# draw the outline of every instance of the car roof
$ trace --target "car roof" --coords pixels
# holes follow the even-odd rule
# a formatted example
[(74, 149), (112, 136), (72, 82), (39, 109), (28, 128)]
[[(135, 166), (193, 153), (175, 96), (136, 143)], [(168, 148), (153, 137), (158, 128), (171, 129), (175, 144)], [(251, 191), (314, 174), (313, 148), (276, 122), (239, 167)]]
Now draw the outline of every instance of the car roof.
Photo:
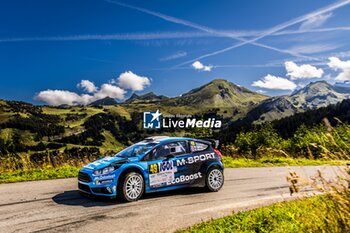
[(145, 141), (161, 143), (162, 144), (171, 142), (175, 141), (190, 140), (200, 141), (203, 142), (208, 143), (208, 141), (204, 140), (197, 139), (185, 137), (176, 137), (160, 136), (152, 136), (154, 137), (149, 137), (145, 139)]

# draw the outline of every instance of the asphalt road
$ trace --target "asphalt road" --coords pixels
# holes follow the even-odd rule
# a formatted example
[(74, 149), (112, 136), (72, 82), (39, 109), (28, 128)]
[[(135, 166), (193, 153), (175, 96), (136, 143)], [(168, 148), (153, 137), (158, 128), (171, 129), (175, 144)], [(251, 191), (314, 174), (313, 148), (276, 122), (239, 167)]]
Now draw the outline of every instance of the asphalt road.
[(282, 167), (225, 169), (225, 185), (218, 193), (208, 193), (199, 188), (178, 190), (169, 192), (145, 195), (140, 201), (131, 203), (120, 203), (114, 200), (94, 200), (82, 197), (77, 190), (77, 179), (65, 179), (5, 184), (0, 184), (0, 232), (136, 232), (172, 232), (212, 218), (218, 218), (238, 211), (257, 207), (292, 198), (289, 193), (286, 177), (291, 169), (296, 170), (302, 177), (310, 177), (316, 174), (317, 169), (323, 171), (326, 177), (333, 177), (340, 172), (340, 168), (331, 166), (323, 167), (309, 166), (311, 167)]

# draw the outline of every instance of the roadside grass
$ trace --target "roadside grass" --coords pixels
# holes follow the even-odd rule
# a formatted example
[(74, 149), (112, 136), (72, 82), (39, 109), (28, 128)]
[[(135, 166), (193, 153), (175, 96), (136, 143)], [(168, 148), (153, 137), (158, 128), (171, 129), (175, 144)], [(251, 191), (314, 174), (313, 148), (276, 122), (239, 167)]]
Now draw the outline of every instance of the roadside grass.
[(226, 168), (252, 167), (258, 167), (281, 166), (306, 166), (329, 165), (345, 165), (350, 164), (350, 160), (330, 160), (298, 158), (286, 158), (282, 157), (268, 158), (261, 158), (254, 160), (255, 159), (238, 158), (234, 158), (226, 156), (223, 156), (223, 162)]
[(40, 168), (28, 170), (18, 170), (10, 172), (1, 172), (0, 175), (0, 183), (9, 183), (26, 181), (43, 180), (54, 179), (65, 178), (76, 177), (80, 168), (71, 166), (61, 166), (63, 167), (55, 168), (43, 168), (45, 169)]
[[(223, 156), (223, 161), (226, 168), (254, 167), (284, 166), (301, 166), (324, 165), (343, 165), (350, 164), (350, 161), (346, 160), (312, 160), (308, 159), (276, 158), (262, 158), (257, 160), (240, 158), (235, 158)], [(2, 171), (0, 174), (0, 183), (7, 183), (27, 181), (42, 180), (63, 178), (76, 177), (80, 168), (79, 167), (64, 165), (65, 166), (53, 168), (52, 167), (44, 168), (39, 168), (19, 170), (9, 171)]]
[(335, 211), (337, 211), (332, 200), (324, 196), (316, 196), (309, 198), (295, 201), (278, 203), (269, 206), (256, 209), (245, 212), (241, 212), (222, 218), (201, 223), (184, 230), (178, 231), (178, 233), (207, 232), (290, 232), (344, 232), (346, 226), (341, 225), (334, 216), (336, 216)]

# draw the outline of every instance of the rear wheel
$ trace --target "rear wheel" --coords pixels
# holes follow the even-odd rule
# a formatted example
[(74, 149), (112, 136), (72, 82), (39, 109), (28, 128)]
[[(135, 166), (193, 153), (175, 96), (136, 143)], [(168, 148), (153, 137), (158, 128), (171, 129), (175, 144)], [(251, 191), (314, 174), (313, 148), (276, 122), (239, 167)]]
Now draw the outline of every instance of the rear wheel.
[(222, 169), (221, 169), (214, 167), (209, 170), (206, 177), (206, 187), (209, 191), (214, 192), (215, 192), (219, 191), (222, 187), (224, 183), (224, 175)]
[(122, 180), (122, 181), (118, 186), (118, 196), (125, 201), (131, 202), (133, 201), (137, 201), (142, 195), (144, 191), (144, 181), (142, 175), (136, 172), (131, 172), (126, 174)]

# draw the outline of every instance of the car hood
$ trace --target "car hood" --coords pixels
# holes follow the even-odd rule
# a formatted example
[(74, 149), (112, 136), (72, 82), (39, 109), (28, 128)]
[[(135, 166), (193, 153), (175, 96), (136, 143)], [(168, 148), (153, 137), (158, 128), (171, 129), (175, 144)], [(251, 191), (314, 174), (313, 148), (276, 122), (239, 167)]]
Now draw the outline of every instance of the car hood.
[(85, 166), (84, 168), (92, 169), (93, 170), (97, 170), (102, 169), (110, 165), (112, 165), (121, 164), (126, 163), (131, 161), (127, 158), (118, 157), (114, 156), (106, 156), (106, 157), (99, 159)]

